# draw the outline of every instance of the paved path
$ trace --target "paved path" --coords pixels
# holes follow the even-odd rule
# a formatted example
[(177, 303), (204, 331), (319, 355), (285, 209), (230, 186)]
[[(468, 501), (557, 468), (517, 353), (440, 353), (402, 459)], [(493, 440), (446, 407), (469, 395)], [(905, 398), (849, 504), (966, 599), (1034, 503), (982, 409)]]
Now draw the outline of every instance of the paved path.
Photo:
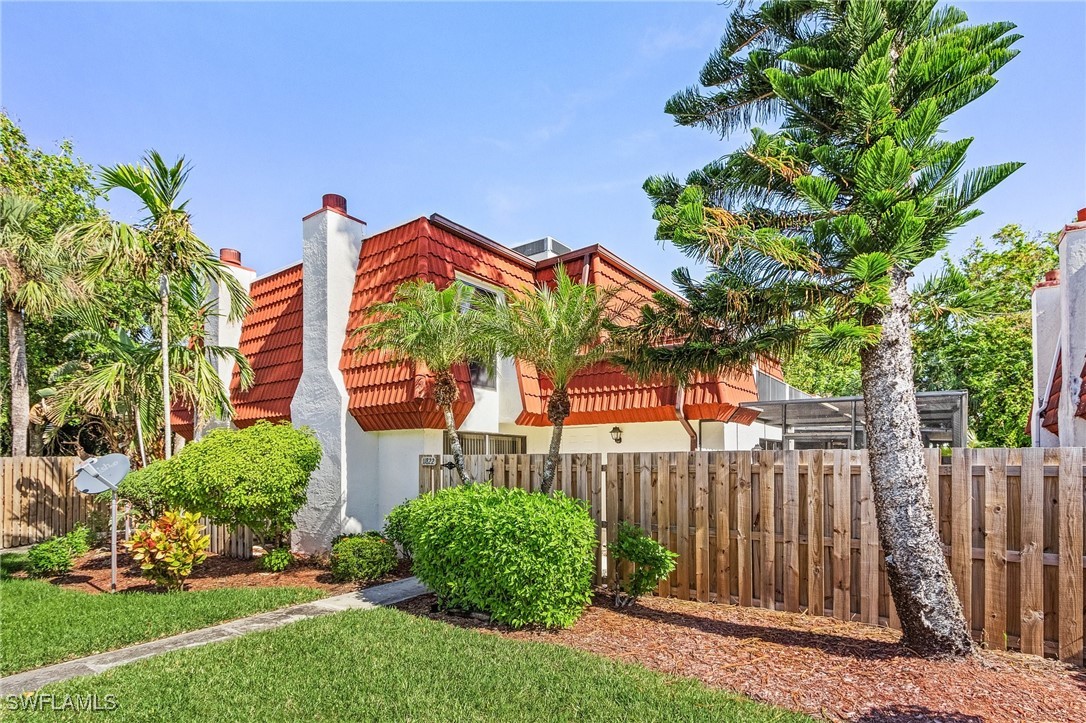
[(157, 640), (61, 663), (0, 678), (0, 696), (35, 691), (46, 685), (79, 676), (96, 674), (115, 667), (172, 651), (231, 639), (252, 632), (277, 628), (298, 621), (352, 609), (366, 609), (393, 604), (416, 597), (428, 591), (416, 578), (412, 577), (355, 592), (344, 594), (268, 612)]

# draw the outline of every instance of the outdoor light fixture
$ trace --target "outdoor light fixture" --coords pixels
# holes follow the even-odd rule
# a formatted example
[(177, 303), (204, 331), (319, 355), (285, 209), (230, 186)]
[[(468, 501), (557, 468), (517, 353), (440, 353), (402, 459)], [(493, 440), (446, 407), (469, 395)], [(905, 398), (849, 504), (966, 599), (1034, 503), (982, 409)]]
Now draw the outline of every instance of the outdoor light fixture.
[(616, 444), (622, 444), (622, 430), (617, 425), (610, 430), (610, 435)]

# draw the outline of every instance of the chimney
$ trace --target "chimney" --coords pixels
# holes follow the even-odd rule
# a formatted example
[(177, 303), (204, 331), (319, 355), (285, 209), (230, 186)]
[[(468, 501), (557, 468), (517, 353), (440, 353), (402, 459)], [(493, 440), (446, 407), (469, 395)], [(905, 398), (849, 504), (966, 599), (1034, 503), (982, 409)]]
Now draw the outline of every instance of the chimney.
[(219, 254), (219, 258), (223, 263), (234, 266), (241, 266), (241, 253), (239, 250), (228, 248), (221, 248)]
[(291, 418), (294, 425), (311, 427), (320, 442), (323, 451), (321, 464), (311, 477), (306, 506), (297, 514), (293, 546), (304, 553), (327, 549), (331, 539), (342, 532), (346, 517), (347, 435), (358, 426), (347, 410), (347, 396), (343, 376), (339, 368), (345, 337), (356, 272), (365, 226), (364, 222), (348, 215), (346, 198), (335, 194), (324, 194), (320, 210), (303, 218), (302, 374), (291, 405)]
[(343, 215), (347, 215), (347, 201), (345, 197), (337, 194), (324, 194), (322, 198), (322, 207), (325, 209), (333, 210)]
[(1082, 333), (1086, 325), (1086, 208), (1077, 212), (1078, 222), (1066, 225), (1060, 233), (1058, 244), (1059, 258), (1059, 309), (1063, 376), (1060, 402), (1059, 425), (1061, 446), (1086, 446), (1086, 421), (1076, 415), (1082, 382), (1081, 374), (1086, 362), (1086, 334)]
[[(224, 284), (212, 281), (208, 299), (210, 312), (205, 322), (205, 341), (209, 345), (237, 348), (240, 341), (243, 318), (231, 319), (229, 297)], [(249, 293), (253, 281), (256, 277), (256, 271), (241, 266), (241, 254), (237, 249), (221, 248), (219, 254), (219, 259), (225, 266), (228, 272), (236, 278), (245, 292)], [(233, 359), (214, 359), (217, 374), (224, 389), (229, 393), (230, 384), (234, 366)], [(197, 439), (205, 432), (217, 426), (229, 426), (231, 420), (194, 420), (194, 435)]]

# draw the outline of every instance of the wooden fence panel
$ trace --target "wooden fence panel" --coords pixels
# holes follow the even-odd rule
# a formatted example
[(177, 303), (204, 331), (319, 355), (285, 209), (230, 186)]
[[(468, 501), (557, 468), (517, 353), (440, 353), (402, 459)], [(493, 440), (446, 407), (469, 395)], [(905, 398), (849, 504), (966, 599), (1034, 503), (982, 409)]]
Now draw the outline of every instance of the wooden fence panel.
[(1081, 562), (1083, 554), (1083, 492), (1082, 469), (1083, 456), (1081, 448), (1061, 450), (1059, 477), (1059, 618), (1058, 656), (1061, 661), (1082, 665), (1083, 660), (1083, 567)]
[(108, 514), (108, 505), (98, 503), (94, 495), (84, 495), (74, 488), (73, 479), (78, 458), (74, 457), (0, 457), (0, 549), (34, 544), (54, 536), (66, 534), (78, 523), (89, 524), (96, 515), (101, 523), (105, 521), (102, 516)]
[(1007, 451), (1000, 449), (981, 449), (981, 457), (985, 470), (985, 516), (984, 521), (985, 543), (984, 568), (984, 619), (982, 640), (989, 648), (1006, 649), (1005, 637), (1007, 624), (1006, 608), (1007, 590), (1007, 566), (1006, 562), (1007, 542)]
[[(889, 594), (875, 520), (872, 484), (865, 452), (839, 450), (755, 451), (592, 454), (563, 455), (555, 488), (589, 502), (602, 540), (597, 555), (597, 583), (614, 584), (606, 550), (622, 520), (637, 523), (663, 545), (679, 553), (676, 572), (657, 587), (660, 595), (794, 610), (899, 627), (896, 611)], [(926, 450), (924, 460), (932, 506), (958, 592), (974, 636), (988, 647), (1051, 655), (1080, 665), (1083, 661), (1084, 475), (1082, 449), (972, 450)], [(36, 476), (54, 474), (50, 465), (32, 461), (25, 467), (5, 466), (0, 474), (0, 489), (4, 496), (4, 537), (33, 534), (45, 519), (49, 527), (79, 518), (83, 511), (55, 507), (18, 481), (29, 470)], [(538, 489), (544, 455), (481, 455), (469, 460), (469, 468), (507, 488)], [(458, 475), (441, 466), (452, 457), (437, 457), (435, 465), (419, 467), (420, 493), (459, 484)], [(11, 516), (11, 499), (31, 517)]]
[(761, 579), (760, 598), (761, 606), (770, 609), (776, 609), (776, 582), (775, 565), (776, 552), (775, 515), (775, 476), (774, 453), (769, 451), (755, 452), (758, 458), (759, 478), (758, 488), (760, 496), (759, 528), (761, 543)]
[(1022, 652), (1037, 655), (1044, 655), (1044, 619), (1045, 613), (1043, 592), (1044, 574), (1044, 504), (1044, 480), (1043, 449), (1023, 449), (1020, 477), (1020, 575), (1020, 647)]

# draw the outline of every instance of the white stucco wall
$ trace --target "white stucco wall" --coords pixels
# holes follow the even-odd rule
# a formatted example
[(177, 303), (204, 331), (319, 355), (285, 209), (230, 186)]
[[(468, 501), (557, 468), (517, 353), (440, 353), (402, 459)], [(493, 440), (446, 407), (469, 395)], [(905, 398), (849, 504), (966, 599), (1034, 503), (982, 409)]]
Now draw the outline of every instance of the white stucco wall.
[(1086, 446), (1086, 421), (1076, 415), (1082, 381), (1081, 374), (1086, 356), (1086, 224), (1079, 228), (1069, 229), (1063, 234), (1059, 245), (1060, 263), (1060, 294), (1062, 364), (1064, 373), (1063, 387), (1061, 393), (1059, 416), (1060, 445), (1065, 446)]
[[(229, 319), (230, 303), (225, 285), (213, 280), (210, 288), (208, 300), (210, 312), (205, 322), (205, 339), (207, 345), (233, 348), (237, 349), (240, 343), (243, 319)], [(217, 376), (228, 395), (235, 362), (232, 358), (226, 357), (213, 360)], [(248, 294), (257, 275), (254, 270), (225, 263), (226, 270), (237, 279), (244, 291)], [(206, 420), (194, 419), (193, 436), (198, 439), (205, 432), (218, 427), (233, 427), (232, 420)]]
[(292, 541), (295, 549), (304, 552), (314, 552), (326, 549), (331, 539), (342, 531), (347, 517), (348, 435), (360, 450), (365, 446), (358, 441), (362, 432), (347, 411), (347, 395), (339, 364), (364, 228), (364, 224), (327, 209), (303, 219), (303, 370), (291, 408), (292, 421), (297, 426), (308, 425), (315, 433), (323, 449), (321, 464), (311, 478), (307, 502), (296, 517), (297, 526)]
[(499, 413), (501, 388), (489, 389), (473, 387), (474, 404), (464, 421), (460, 426), (461, 431), (493, 433), (498, 432), (499, 424)]
[[(563, 431), (561, 451), (565, 453), (591, 453), (677, 451), (689, 450), (690, 437), (678, 421), (669, 422), (566, 426)], [(551, 437), (552, 427), (527, 427), (504, 423), (499, 431), (504, 434), (515, 434), (527, 437), (527, 452), (533, 454), (547, 453)], [(615, 425), (622, 429), (622, 444), (615, 444), (610, 435), (610, 431)]]
[[(750, 425), (706, 421), (701, 424), (701, 449), (720, 451), (734, 451), (760, 448), (762, 438), (778, 440), (782, 438), (781, 429), (759, 422), (755, 422)], [(697, 429), (698, 424), (694, 423)]]
[(1059, 446), (1059, 437), (1043, 428), (1037, 413), (1047, 402), (1049, 387), (1055, 364), (1056, 354), (1059, 347), (1061, 328), (1061, 317), (1060, 313), (1061, 289), (1059, 285), (1038, 287), (1032, 294), (1033, 390), (1034, 405), (1031, 411), (1034, 415), (1031, 426), (1033, 446), (1048, 447)]

